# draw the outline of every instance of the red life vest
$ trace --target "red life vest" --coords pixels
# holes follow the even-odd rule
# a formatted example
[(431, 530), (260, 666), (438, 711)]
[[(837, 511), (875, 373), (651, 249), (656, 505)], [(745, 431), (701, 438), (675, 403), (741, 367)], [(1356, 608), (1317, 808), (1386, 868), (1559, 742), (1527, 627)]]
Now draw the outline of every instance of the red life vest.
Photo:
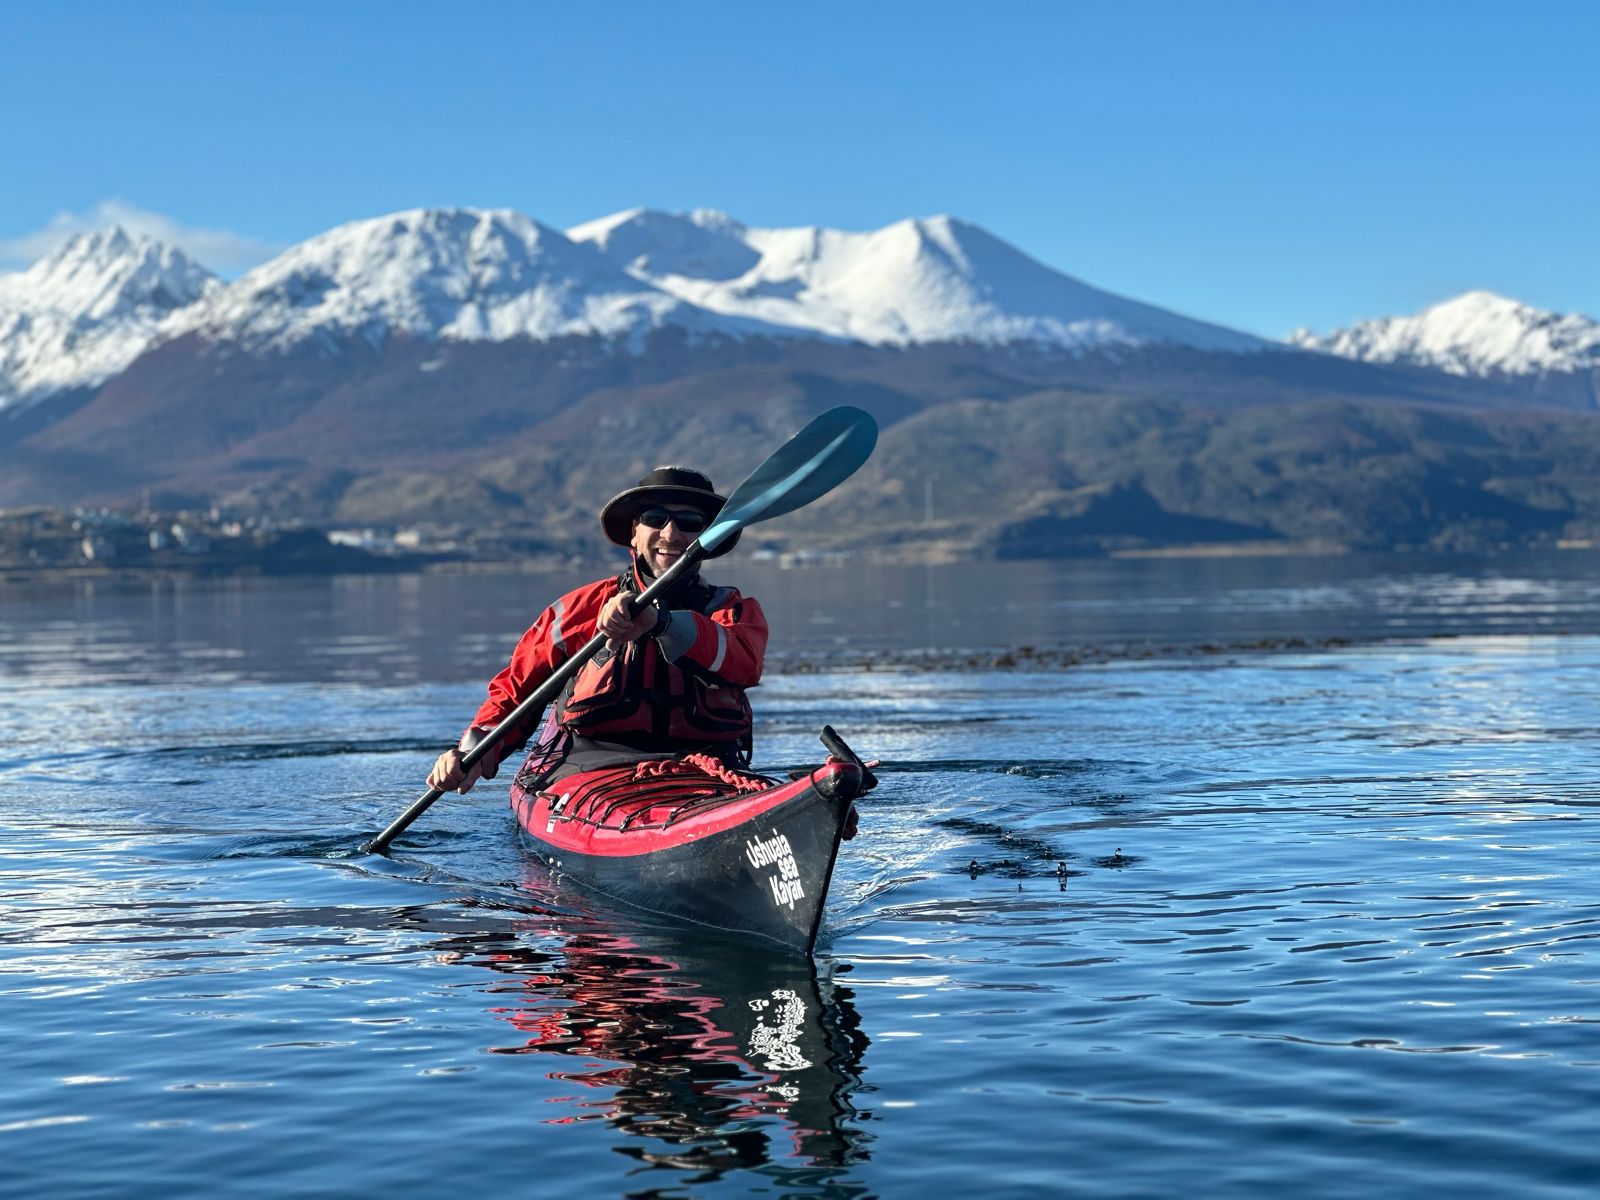
[[(652, 747), (686, 752), (701, 746), (750, 749), (753, 717), (745, 690), (712, 673), (685, 653), (669, 662), (654, 639), (648, 638), (625, 645), (616, 655), (603, 650), (582, 667), (556, 705), (556, 722), (566, 731), (585, 738), (647, 743)], [(672, 605), (708, 614), (731, 599), (735, 620), (746, 601), (728, 590), (719, 590), (697, 579), (677, 589)], [(646, 584), (635, 563), (617, 578), (618, 590), (643, 591)], [(719, 644), (724, 632), (717, 626)], [(712, 666), (720, 665), (720, 651)]]
[(603, 650), (581, 668), (558, 703), (557, 722), (570, 733), (589, 738), (612, 739), (620, 735), (641, 735), (688, 750), (697, 744), (748, 744), (752, 730), (752, 710), (744, 690), (714, 676), (685, 657), (669, 663), (653, 639), (627, 644), (615, 655)]

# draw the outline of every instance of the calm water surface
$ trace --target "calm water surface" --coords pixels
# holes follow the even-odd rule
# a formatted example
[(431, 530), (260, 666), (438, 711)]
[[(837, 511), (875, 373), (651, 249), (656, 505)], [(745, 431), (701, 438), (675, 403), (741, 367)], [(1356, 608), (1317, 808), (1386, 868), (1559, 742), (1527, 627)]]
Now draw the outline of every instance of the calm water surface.
[[(357, 848), (409, 801), (439, 746), (453, 738), (531, 610), (571, 580), (501, 576), (12, 587), (0, 592), (0, 1016), (7, 1075), (0, 1101), (0, 1191), (77, 1196), (454, 1194), (476, 1187), (536, 1196), (1192, 1195), (1581, 1197), (1600, 1184), (1594, 1115), (1600, 1083), (1600, 895), (1593, 883), (1600, 787), (1600, 582), (1589, 557), (1541, 560), (1059, 564), (942, 571), (724, 571), (766, 602), (784, 662), (829, 651), (880, 670), (777, 671), (759, 691), (758, 766), (814, 760), (816, 727), (830, 721), (886, 766), (839, 867), (815, 964), (768, 958), (607, 909), (553, 882), (517, 847), (501, 787), (441, 801), (382, 859)], [(991, 650), (1021, 644), (1161, 647), (1164, 654), (1055, 671), (929, 671), (897, 666), (927, 647)], [(1262, 637), (1358, 638), (1333, 651), (1166, 653), (1196, 643), (1240, 646)]]

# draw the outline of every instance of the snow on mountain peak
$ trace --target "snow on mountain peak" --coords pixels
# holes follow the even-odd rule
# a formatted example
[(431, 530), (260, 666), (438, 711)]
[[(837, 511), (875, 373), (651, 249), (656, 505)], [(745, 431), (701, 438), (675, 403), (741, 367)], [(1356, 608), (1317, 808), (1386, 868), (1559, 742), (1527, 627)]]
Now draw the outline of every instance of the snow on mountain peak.
[(317, 235), (225, 285), (171, 247), (115, 229), (80, 236), (23, 272), (0, 277), (0, 408), (106, 380), (156, 342), (189, 333), (259, 349), (405, 336), (467, 340), (601, 336), (637, 347), (649, 332), (669, 325), (697, 334), (843, 339), (880, 346), (946, 341), (1045, 343), (1072, 350), (1170, 342), (1216, 350), (1254, 351), (1270, 343), (1109, 294), (1046, 267), (978, 227), (947, 216), (904, 220), (870, 232), (849, 232), (818, 227), (755, 228), (710, 208), (684, 214), (634, 208), (560, 232), (512, 210), (444, 208), (413, 210), (349, 223)]
[(32, 403), (71, 388), (94, 386), (120, 371), (147, 348), (173, 314), (187, 308), (222, 285), (219, 280), (176, 247), (117, 228), (79, 234), (25, 270), (0, 276), (0, 409)]
[(978, 227), (947, 216), (903, 220), (871, 232), (848, 232), (817, 227), (755, 228), (705, 210), (687, 216), (634, 209), (568, 231), (575, 240), (594, 244), (622, 269), (698, 306), (778, 325), (800, 335), (824, 335), (875, 344), (901, 345), (927, 341), (1045, 342), (1077, 351), (1101, 346), (1167, 342), (1238, 352), (1265, 349), (1262, 340), (1112, 295), (1050, 269)]
[(306, 241), (250, 272), (194, 313), (193, 326), (210, 336), (240, 336), (254, 344), (285, 345), (335, 332), (378, 340), (393, 333), (472, 340), (503, 340), (516, 337), (547, 338), (572, 334), (627, 335), (680, 316), (685, 324), (698, 324), (679, 301), (622, 272), (592, 246), (575, 243), (560, 232), (510, 210), (434, 209), (409, 211), (343, 225)]
[(1580, 314), (1557, 315), (1484, 290), (1473, 290), (1439, 303), (1414, 316), (1366, 320), (1324, 336), (1305, 329), (1297, 330), (1286, 339), (1291, 345), (1363, 361), (1427, 366), (1463, 376), (1514, 375), (1578, 372), (1600, 368), (1600, 323)]
[(114, 227), (110, 229), (78, 234), (24, 271), (0, 277), (0, 305), (14, 310), (51, 311), (100, 320), (141, 310), (165, 313), (192, 303), (216, 282), (216, 277), (173, 246)]
[[(376, 344), (393, 334), (464, 340), (548, 339), (572, 334), (624, 339), (631, 345), (662, 325), (731, 336), (783, 334), (744, 317), (708, 313), (617, 267), (602, 251), (513, 211), (454, 208), (414, 210), (348, 223), (300, 244), (226, 285), (170, 247), (117, 229), (82, 235), (22, 273), (0, 277), (0, 407), (33, 403), (65, 388), (96, 385), (122, 369), (153, 343), (190, 333), (260, 349), (311, 343), (331, 346), (354, 336)], [(698, 218), (716, 226), (714, 213)]]
[(595, 246), (608, 260), (645, 281), (674, 276), (717, 281), (733, 280), (749, 271), (761, 257), (745, 240), (746, 228), (717, 210), (700, 209), (686, 215), (637, 208), (579, 225), (567, 232), (574, 242)]

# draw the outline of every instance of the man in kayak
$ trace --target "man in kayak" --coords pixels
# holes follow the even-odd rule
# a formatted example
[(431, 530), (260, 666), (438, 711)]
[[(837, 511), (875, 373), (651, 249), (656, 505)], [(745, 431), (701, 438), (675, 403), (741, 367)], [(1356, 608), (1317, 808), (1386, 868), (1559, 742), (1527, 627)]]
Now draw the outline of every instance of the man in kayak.
[[(601, 525), (610, 542), (631, 549), (631, 563), (618, 575), (574, 589), (546, 608), (521, 638), (506, 667), (488, 685), (488, 697), (455, 747), (440, 755), (428, 777), (429, 787), (466, 793), (481, 778), (494, 778), (502, 761), (528, 740), (533, 728), (513, 731), (468, 771), (462, 771), (461, 758), (598, 632), (607, 636), (607, 646), (585, 664), (553, 705), (540, 737), (541, 770), (546, 780), (601, 766), (704, 753), (736, 768), (749, 763), (752, 718), (745, 690), (759, 683), (769, 629), (759, 603), (734, 589), (707, 584), (696, 571), (647, 608), (635, 612), (630, 600), (676, 563), (725, 502), (704, 474), (684, 467), (664, 465), (609, 501), (600, 512)], [(737, 533), (706, 557), (719, 557), (737, 544)]]

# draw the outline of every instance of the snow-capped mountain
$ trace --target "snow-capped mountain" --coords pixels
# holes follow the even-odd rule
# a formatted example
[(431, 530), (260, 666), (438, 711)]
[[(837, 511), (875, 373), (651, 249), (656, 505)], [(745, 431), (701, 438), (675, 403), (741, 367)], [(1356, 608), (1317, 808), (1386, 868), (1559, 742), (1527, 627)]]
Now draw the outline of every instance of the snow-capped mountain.
[(410, 211), (346, 224), (306, 241), (226, 284), (173, 249), (119, 230), (79, 237), (26, 271), (0, 277), (0, 408), (26, 406), (58, 391), (103, 383), (156, 343), (190, 333), (255, 350), (319, 344), (334, 348), (356, 337), (376, 344), (393, 335), (469, 342), (596, 336), (636, 349), (650, 332), (672, 326), (695, 336), (829, 339), (876, 346), (955, 341), (985, 344), (1042, 343), (1071, 351), (1165, 342), (1232, 353), (1272, 349), (1276, 344), (1107, 293), (1046, 267), (977, 227), (947, 217), (903, 221), (866, 234), (811, 227), (762, 230), (707, 210), (685, 215), (633, 210), (561, 232), (510, 210), (439, 209)]
[(0, 276), (0, 411), (68, 389), (97, 385), (124, 369), (154, 340), (173, 313), (184, 310), (220, 286), (220, 280), (175, 248), (119, 229), (78, 235), (26, 270)]
[(1462, 376), (1532, 376), (1560, 373), (1579, 373), (1600, 369), (1600, 323), (1580, 314), (1556, 315), (1486, 291), (1472, 291), (1431, 307), (1414, 316), (1368, 320), (1324, 336), (1301, 328), (1286, 340), (1292, 345), (1368, 362), (1425, 366)]
[(946, 216), (900, 222), (861, 234), (814, 227), (754, 228), (709, 209), (681, 215), (639, 209), (617, 214), (568, 230), (575, 241), (600, 247), (621, 269), (682, 299), (721, 314), (751, 318), (803, 334), (821, 334), (873, 345), (901, 345), (936, 341), (1039, 342), (1074, 350), (1164, 342), (1239, 353), (1270, 348), (1263, 340), (1101, 291), (1041, 264), (978, 227)]
[(414, 210), (344, 225), (300, 244), (215, 293), (177, 324), (212, 338), (283, 347), (311, 340), (343, 339), (353, 335), (377, 342), (394, 333), (465, 341), (544, 340), (573, 334), (632, 339), (664, 325), (732, 333), (759, 332), (754, 322), (718, 318), (619, 269), (597, 250), (511, 210)]

